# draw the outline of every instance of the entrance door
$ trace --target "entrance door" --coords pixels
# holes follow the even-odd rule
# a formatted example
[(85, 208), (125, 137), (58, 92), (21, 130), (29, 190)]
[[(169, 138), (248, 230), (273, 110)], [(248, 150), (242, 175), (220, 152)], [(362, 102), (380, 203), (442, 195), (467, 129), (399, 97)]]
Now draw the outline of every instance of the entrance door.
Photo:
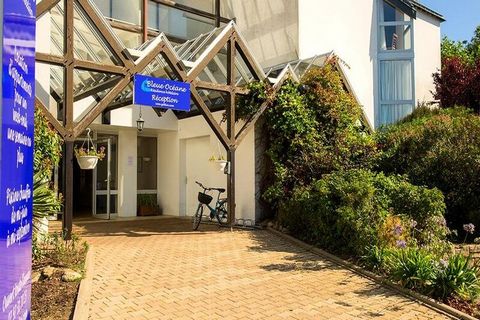
[(97, 148), (105, 147), (106, 155), (102, 161), (99, 161), (94, 171), (93, 178), (93, 213), (96, 218), (110, 219), (112, 214), (117, 213), (117, 197), (118, 193), (116, 180), (117, 174), (117, 140), (115, 136), (99, 136), (97, 142)]
[(186, 216), (193, 216), (197, 208), (198, 204), (197, 195), (200, 190), (199, 186), (194, 181), (198, 181), (207, 186), (210, 186), (211, 171), (210, 164), (208, 160), (211, 155), (210, 141), (209, 137), (202, 137), (198, 138), (187, 139), (185, 147), (186, 155), (185, 153), (186, 167), (186, 180), (185, 178), (186, 186)]

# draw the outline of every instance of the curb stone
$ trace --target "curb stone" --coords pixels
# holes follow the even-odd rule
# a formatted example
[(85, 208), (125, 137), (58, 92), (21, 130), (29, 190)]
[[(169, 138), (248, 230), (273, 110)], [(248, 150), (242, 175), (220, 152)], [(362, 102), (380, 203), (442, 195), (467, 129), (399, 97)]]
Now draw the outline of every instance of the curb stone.
[(73, 320), (88, 320), (89, 316), (90, 303), (91, 289), (92, 280), (91, 263), (91, 253), (90, 255), (91, 250), (88, 249), (85, 264), (85, 274), (86, 272), (85, 278), (81, 280), (78, 292), (73, 316)]
[(385, 278), (364, 269), (350, 262), (346, 261), (323, 250), (308, 244), (291, 236), (276, 230), (268, 226), (266, 229), (277, 236), (295, 244), (310, 252), (314, 253), (327, 259), (336, 264), (346, 268), (381, 285), (389, 288), (404, 296), (415, 300), (436, 311), (455, 319), (470, 320), (479, 320), (463, 312), (413, 291), (402, 287)]

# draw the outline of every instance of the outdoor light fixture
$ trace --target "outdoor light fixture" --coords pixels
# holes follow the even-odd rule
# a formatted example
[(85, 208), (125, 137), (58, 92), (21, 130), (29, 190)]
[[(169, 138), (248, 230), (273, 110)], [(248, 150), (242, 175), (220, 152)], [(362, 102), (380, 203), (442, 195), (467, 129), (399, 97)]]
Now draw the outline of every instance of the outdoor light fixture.
[(142, 117), (141, 106), (140, 108), (139, 117), (136, 122), (137, 124), (137, 128), (138, 132), (142, 132), (144, 128), (144, 124), (145, 122), (143, 118)]

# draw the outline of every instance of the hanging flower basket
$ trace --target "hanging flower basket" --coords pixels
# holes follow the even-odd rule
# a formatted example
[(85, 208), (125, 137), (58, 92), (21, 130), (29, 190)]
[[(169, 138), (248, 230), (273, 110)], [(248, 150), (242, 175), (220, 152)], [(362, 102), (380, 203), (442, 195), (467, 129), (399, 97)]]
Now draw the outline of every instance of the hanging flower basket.
[(77, 156), (77, 161), (81, 169), (86, 170), (91, 170), (95, 169), (99, 159), (99, 157), (95, 156)]
[(84, 147), (85, 141), (80, 148), (75, 148), (75, 154), (78, 163), (81, 169), (86, 170), (94, 170), (99, 160), (102, 160), (105, 156), (105, 147), (101, 147), (97, 149), (91, 138), (90, 134), (92, 129), (87, 128), (87, 148)]
[(215, 160), (216, 165), (217, 164), (219, 171), (224, 172), (226, 166), (228, 162), (229, 161), (223, 160)]

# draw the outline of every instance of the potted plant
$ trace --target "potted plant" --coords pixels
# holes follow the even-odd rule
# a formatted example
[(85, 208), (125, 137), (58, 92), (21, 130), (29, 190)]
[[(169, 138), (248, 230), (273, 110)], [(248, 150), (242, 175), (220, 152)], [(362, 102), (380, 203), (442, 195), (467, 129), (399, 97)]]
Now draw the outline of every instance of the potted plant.
[(98, 160), (102, 160), (105, 156), (105, 147), (101, 147), (97, 149), (91, 138), (91, 129), (87, 127), (87, 137), (86, 141), (88, 146), (84, 148), (85, 140), (80, 148), (76, 147), (74, 150), (77, 161), (81, 169), (86, 170), (91, 170), (95, 168), (98, 162)]
[(157, 203), (157, 195), (155, 194), (138, 194), (137, 197), (137, 215), (140, 216), (151, 216), (160, 215), (160, 209)]

